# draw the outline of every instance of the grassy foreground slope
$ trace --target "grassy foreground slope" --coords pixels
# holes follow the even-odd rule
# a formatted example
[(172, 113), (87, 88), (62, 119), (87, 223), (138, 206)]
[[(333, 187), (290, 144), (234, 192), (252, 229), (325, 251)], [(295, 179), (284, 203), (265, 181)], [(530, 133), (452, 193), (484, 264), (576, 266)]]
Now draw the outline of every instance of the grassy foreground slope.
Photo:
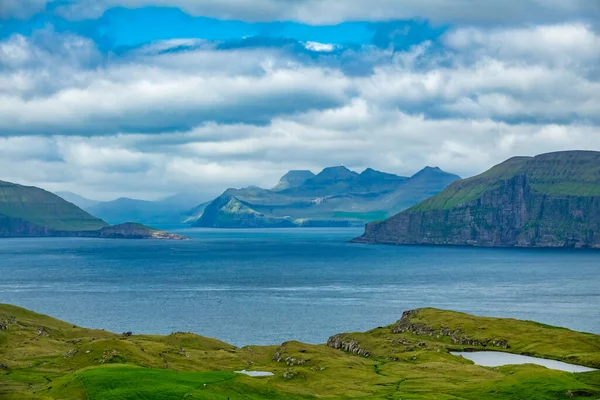
[[(166, 336), (119, 334), (82, 328), (14, 306), (0, 305), (0, 399), (87, 399), (91, 400), (178, 399), (345, 399), (350, 398), (393, 399), (535, 399), (600, 398), (600, 371), (575, 374), (551, 370), (535, 365), (508, 366), (497, 368), (478, 367), (469, 361), (449, 354), (450, 350), (483, 349), (535, 355), (600, 368), (600, 336), (572, 331), (533, 322), (477, 317), (455, 312), (427, 309), (405, 312), (397, 323), (364, 333), (350, 333), (333, 336), (324, 345), (310, 345), (292, 341), (273, 346), (250, 346), (238, 348), (222, 342), (187, 333), (176, 333)], [(233, 372), (241, 369), (273, 372), (271, 377), (253, 378)]]

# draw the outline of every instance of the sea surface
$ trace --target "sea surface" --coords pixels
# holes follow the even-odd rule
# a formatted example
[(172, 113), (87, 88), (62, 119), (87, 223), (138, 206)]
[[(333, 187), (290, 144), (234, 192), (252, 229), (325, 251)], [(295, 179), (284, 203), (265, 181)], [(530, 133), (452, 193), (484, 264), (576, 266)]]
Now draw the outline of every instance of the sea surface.
[(497, 249), (363, 245), (347, 243), (349, 239), (360, 234), (361, 229), (227, 230), (186, 229), (176, 231), (193, 238), (189, 241), (164, 241), (64, 238), (0, 239), (0, 303), (11, 303), (86, 327), (101, 328), (119, 333), (123, 332), (167, 334), (180, 331), (192, 332), (226, 341), (235, 345), (258, 344), (278, 344), (289, 339), (322, 344), (331, 335), (342, 332), (367, 330), (396, 322), (404, 310), (420, 307), (434, 307), (468, 312), (473, 314), (534, 320), (583, 331), (600, 333), (600, 251)]

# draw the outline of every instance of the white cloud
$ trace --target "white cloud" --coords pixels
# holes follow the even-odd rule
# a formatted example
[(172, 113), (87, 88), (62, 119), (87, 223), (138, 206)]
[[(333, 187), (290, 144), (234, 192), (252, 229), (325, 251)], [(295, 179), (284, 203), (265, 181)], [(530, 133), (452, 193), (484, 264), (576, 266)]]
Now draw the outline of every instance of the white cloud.
[[(424, 43), (402, 53), (366, 48), (307, 59), (273, 48), (217, 50), (213, 44), (201, 41), (159, 42), (115, 58), (101, 56), (89, 40), (48, 31), (30, 39), (16, 35), (0, 43), (0, 179), (39, 185), (52, 190), (71, 190), (102, 199), (120, 196), (155, 197), (196, 187), (218, 192), (226, 188), (250, 185), (272, 186), (288, 169), (307, 168), (316, 172), (325, 166), (343, 164), (358, 170), (368, 167), (408, 175), (430, 164), (468, 177), (512, 156), (575, 148), (600, 150), (600, 77), (597, 73), (599, 36), (589, 25), (577, 23), (501, 29), (462, 28), (450, 31), (440, 43)], [(337, 57), (345, 62), (368, 59), (374, 69), (362, 75), (350, 75), (324, 57)], [(188, 50), (175, 52), (165, 50), (183, 46)]]
[(34, 14), (45, 9), (47, 3), (49, 3), (53, 0), (2, 0), (0, 3), (0, 20), (11, 18), (21, 18), (23, 19), (28, 18)]
[(59, 12), (72, 18), (84, 18), (97, 16), (107, 9), (116, 6), (135, 8), (147, 6), (157, 6), (178, 7), (191, 14), (226, 19), (253, 21), (295, 21), (312, 24), (333, 24), (345, 21), (386, 21), (398, 19), (426, 18), (436, 22), (473, 23), (505, 23), (562, 21), (566, 19), (592, 19), (600, 17), (600, 6), (593, 0), (488, 0), (484, 2), (477, 0), (295, 0), (201, 0), (79, 0), (59, 8)]
[(310, 50), (312, 51), (321, 52), (331, 52), (335, 50), (337, 45), (309, 41), (305, 43), (305, 47)]

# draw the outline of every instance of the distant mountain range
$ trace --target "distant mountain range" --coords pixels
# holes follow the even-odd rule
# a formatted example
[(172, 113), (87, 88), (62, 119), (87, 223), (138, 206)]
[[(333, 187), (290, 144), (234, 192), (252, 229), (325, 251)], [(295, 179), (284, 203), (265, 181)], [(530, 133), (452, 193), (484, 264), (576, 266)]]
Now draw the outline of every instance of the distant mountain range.
[(334, 227), (363, 226), (366, 222), (385, 218), (411, 206), (441, 191), (460, 177), (443, 171), (438, 168), (427, 167), (411, 177), (404, 177), (369, 169), (359, 174), (342, 166), (326, 168), (316, 175), (309, 171), (289, 171), (274, 188), (269, 190), (253, 187), (242, 189), (229, 189), (212, 202), (196, 211), (197, 220), (191, 222), (198, 227), (235, 228), (294, 227)]
[(101, 219), (97, 218), (73, 204), (54, 194), (39, 188), (20, 185), (8, 182), (0, 181), (0, 237), (43, 237), (47, 236), (60, 237), (85, 237), (179, 239), (183, 237), (166, 233), (140, 224), (130, 223), (111, 226)]
[(600, 152), (584, 151), (568, 151), (540, 155), (535, 157), (518, 157), (512, 158), (480, 175), (456, 182), (440, 193), (387, 220), (368, 224), (364, 235), (354, 241), (366, 243), (464, 245), (502, 247), (541, 247), (600, 248)]
[(88, 199), (72, 192), (57, 192), (56, 194), (68, 201), (78, 206), (91, 214), (96, 216), (112, 224), (119, 224), (127, 222), (133, 222), (151, 225), (167, 225), (182, 224), (185, 220), (194, 215), (199, 202), (208, 200), (207, 194), (197, 193), (181, 193), (161, 200), (153, 201), (142, 200), (126, 198), (121, 198), (110, 201), (99, 201)]

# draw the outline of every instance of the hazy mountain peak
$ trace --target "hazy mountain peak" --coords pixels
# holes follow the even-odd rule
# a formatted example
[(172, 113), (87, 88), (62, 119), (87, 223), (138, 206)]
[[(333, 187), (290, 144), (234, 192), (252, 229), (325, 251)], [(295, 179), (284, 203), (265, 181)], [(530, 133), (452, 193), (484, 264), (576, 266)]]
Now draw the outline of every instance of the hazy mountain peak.
[(340, 166), (328, 167), (322, 170), (315, 178), (326, 179), (333, 179), (342, 180), (351, 179), (355, 178), (359, 176), (359, 174), (353, 171), (342, 165)]
[(272, 190), (279, 191), (299, 186), (306, 182), (308, 179), (312, 178), (316, 175), (308, 170), (290, 170), (281, 178), (279, 182)]
[(411, 179), (423, 177), (436, 176), (436, 175), (441, 176), (452, 176), (457, 178), (455, 179), (461, 179), (457, 175), (449, 173), (437, 167), (436, 167), (427, 166), (412, 176)]
[(397, 175), (389, 173), (379, 171), (372, 168), (367, 168), (359, 175), (362, 180), (366, 179), (373, 180), (371, 179), (391, 180), (389, 179), (398, 180), (403, 180), (408, 178)]
[(100, 201), (89, 199), (72, 192), (66, 191), (56, 192), (55, 194), (67, 201), (85, 210), (101, 202)]

